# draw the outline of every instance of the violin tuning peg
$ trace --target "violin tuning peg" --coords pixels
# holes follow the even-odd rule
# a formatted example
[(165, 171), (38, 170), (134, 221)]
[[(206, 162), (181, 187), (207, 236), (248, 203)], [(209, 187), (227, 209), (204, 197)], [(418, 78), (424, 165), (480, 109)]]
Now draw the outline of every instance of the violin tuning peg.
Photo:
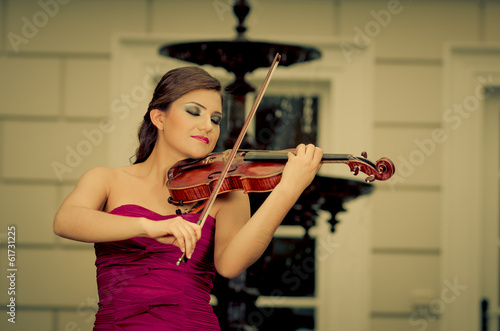
[(367, 158), (367, 152), (365, 151), (364, 150), (361, 154), (361, 155), (363, 158)]
[(370, 183), (374, 181), (375, 180), (375, 176), (373, 175), (369, 176), (365, 179), (365, 182)]
[(359, 171), (360, 171), (360, 167), (357, 165), (355, 165), (353, 171), (355, 176), (358, 175)]

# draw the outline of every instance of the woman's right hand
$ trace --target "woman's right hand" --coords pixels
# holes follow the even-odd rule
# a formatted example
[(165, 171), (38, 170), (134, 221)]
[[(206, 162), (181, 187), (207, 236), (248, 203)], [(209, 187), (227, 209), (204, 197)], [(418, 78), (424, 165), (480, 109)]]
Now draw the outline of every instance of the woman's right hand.
[(183, 253), (186, 253), (186, 256), (189, 260), (195, 248), (196, 243), (201, 237), (201, 228), (198, 224), (189, 222), (180, 217), (175, 217), (170, 219), (158, 221), (153, 221), (148, 219), (144, 219), (145, 223), (146, 235), (151, 238), (155, 239), (161, 243), (174, 245), (180, 248)]

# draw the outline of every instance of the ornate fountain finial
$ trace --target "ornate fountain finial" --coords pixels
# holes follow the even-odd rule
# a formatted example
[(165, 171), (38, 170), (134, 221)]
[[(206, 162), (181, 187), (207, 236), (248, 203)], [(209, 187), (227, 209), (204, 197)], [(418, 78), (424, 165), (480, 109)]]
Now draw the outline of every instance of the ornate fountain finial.
[[(243, 24), (251, 9), (249, 3), (244, 0), (234, 0), (233, 11), (239, 23), (235, 28), (238, 36), (232, 40), (218, 40), (194, 41), (168, 44), (162, 46), (159, 51), (161, 55), (201, 65), (209, 64), (215, 67), (221, 67), (234, 74), (234, 81), (226, 86), (226, 90), (232, 95), (231, 109), (229, 111), (230, 116), (225, 116), (230, 120), (226, 132), (235, 132), (237, 137), (242, 125), (245, 121), (245, 96), (254, 89), (245, 79), (245, 75), (259, 68), (268, 68), (272, 63), (276, 53), (281, 54), (280, 68), (303, 62), (312, 61), (321, 58), (321, 52), (316, 48), (290, 44), (277, 43), (273, 42), (248, 40), (244, 35), (248, 28)], [(221, 132), (221, 144), (226, 140)], [(228, 138), (227, 142), (232, 146), (232, 142)]]
[(312, 61), (321, 58), (321, 52), (316, 48), (290, 44), (277, 43), (264, 41), (257, 41), (249, 40), (244, 36), (247, 28), (244, 24), (245, 20), (251, 9), (247, 1), (243, 0), (236, 0), (233, 6), (233, 12), (239, 22), (235, 29), (237, 33), (237, 37), (233, 40), (222, 40), (186, 42), (168, 44), (161, 47), (159, 51), (162, 55), (201, 65), (209, 64), (215, 67), (221, 67), (225, 69), (229, 72), (234, 73), (236, 77), (235, 83), (243, 86), (243, 92), (253, 91), (243, 85), (248, 85), (244, 80), (245, 75), (259, 68), (269, 68), (277, 52), (281, 55), (280, 67), (289, 66), (298, 63)]
[(236, 30), (238, 34), (236, 39), (239, 40), (245, 40), (244, 33), (246, 32), (247, 28), (243, 23), (250, 11), (250, 7), (249, 6), (246, 2), (245, 0), (237, 0), (233, 6), (233, 11), (239, 22), (238, 27), (237, 25)]

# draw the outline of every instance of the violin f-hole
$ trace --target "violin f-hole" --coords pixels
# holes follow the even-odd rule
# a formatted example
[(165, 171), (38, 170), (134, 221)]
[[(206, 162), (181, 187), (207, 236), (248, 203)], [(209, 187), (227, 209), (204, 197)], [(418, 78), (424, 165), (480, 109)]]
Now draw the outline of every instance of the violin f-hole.
[[(208, 179), (212, 179), (214, 178), (213, 176), (217, 174), (221, 174), (223, 172), (221, 171), (217, 171), (215, 172), (214, 172), (208, 175)], [(234, 165), (233, 168), (227, 171), (228, 173), (233, 172), (237, 170), (238, 166)]]

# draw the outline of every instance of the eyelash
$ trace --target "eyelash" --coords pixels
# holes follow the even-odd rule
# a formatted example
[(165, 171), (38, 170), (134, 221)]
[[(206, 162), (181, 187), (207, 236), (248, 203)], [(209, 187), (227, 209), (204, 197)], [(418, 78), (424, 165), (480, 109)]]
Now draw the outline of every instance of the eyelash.
[[(211, 119), (212, 123), (214, 123), (216, 125), (220, 125), (221, 119), (221, 117), (217, 116), (213, 116)], [(187, 109), (186, 111), (191, 115), (196, 116), (200, 116), (200, 114), (198, 110), (195, 110), (195, 111)]]
[(220, 123), (222, 119), (220, 116), (213, 116), (211, 119), (214, 124), (216, 125), (220, 125)]

